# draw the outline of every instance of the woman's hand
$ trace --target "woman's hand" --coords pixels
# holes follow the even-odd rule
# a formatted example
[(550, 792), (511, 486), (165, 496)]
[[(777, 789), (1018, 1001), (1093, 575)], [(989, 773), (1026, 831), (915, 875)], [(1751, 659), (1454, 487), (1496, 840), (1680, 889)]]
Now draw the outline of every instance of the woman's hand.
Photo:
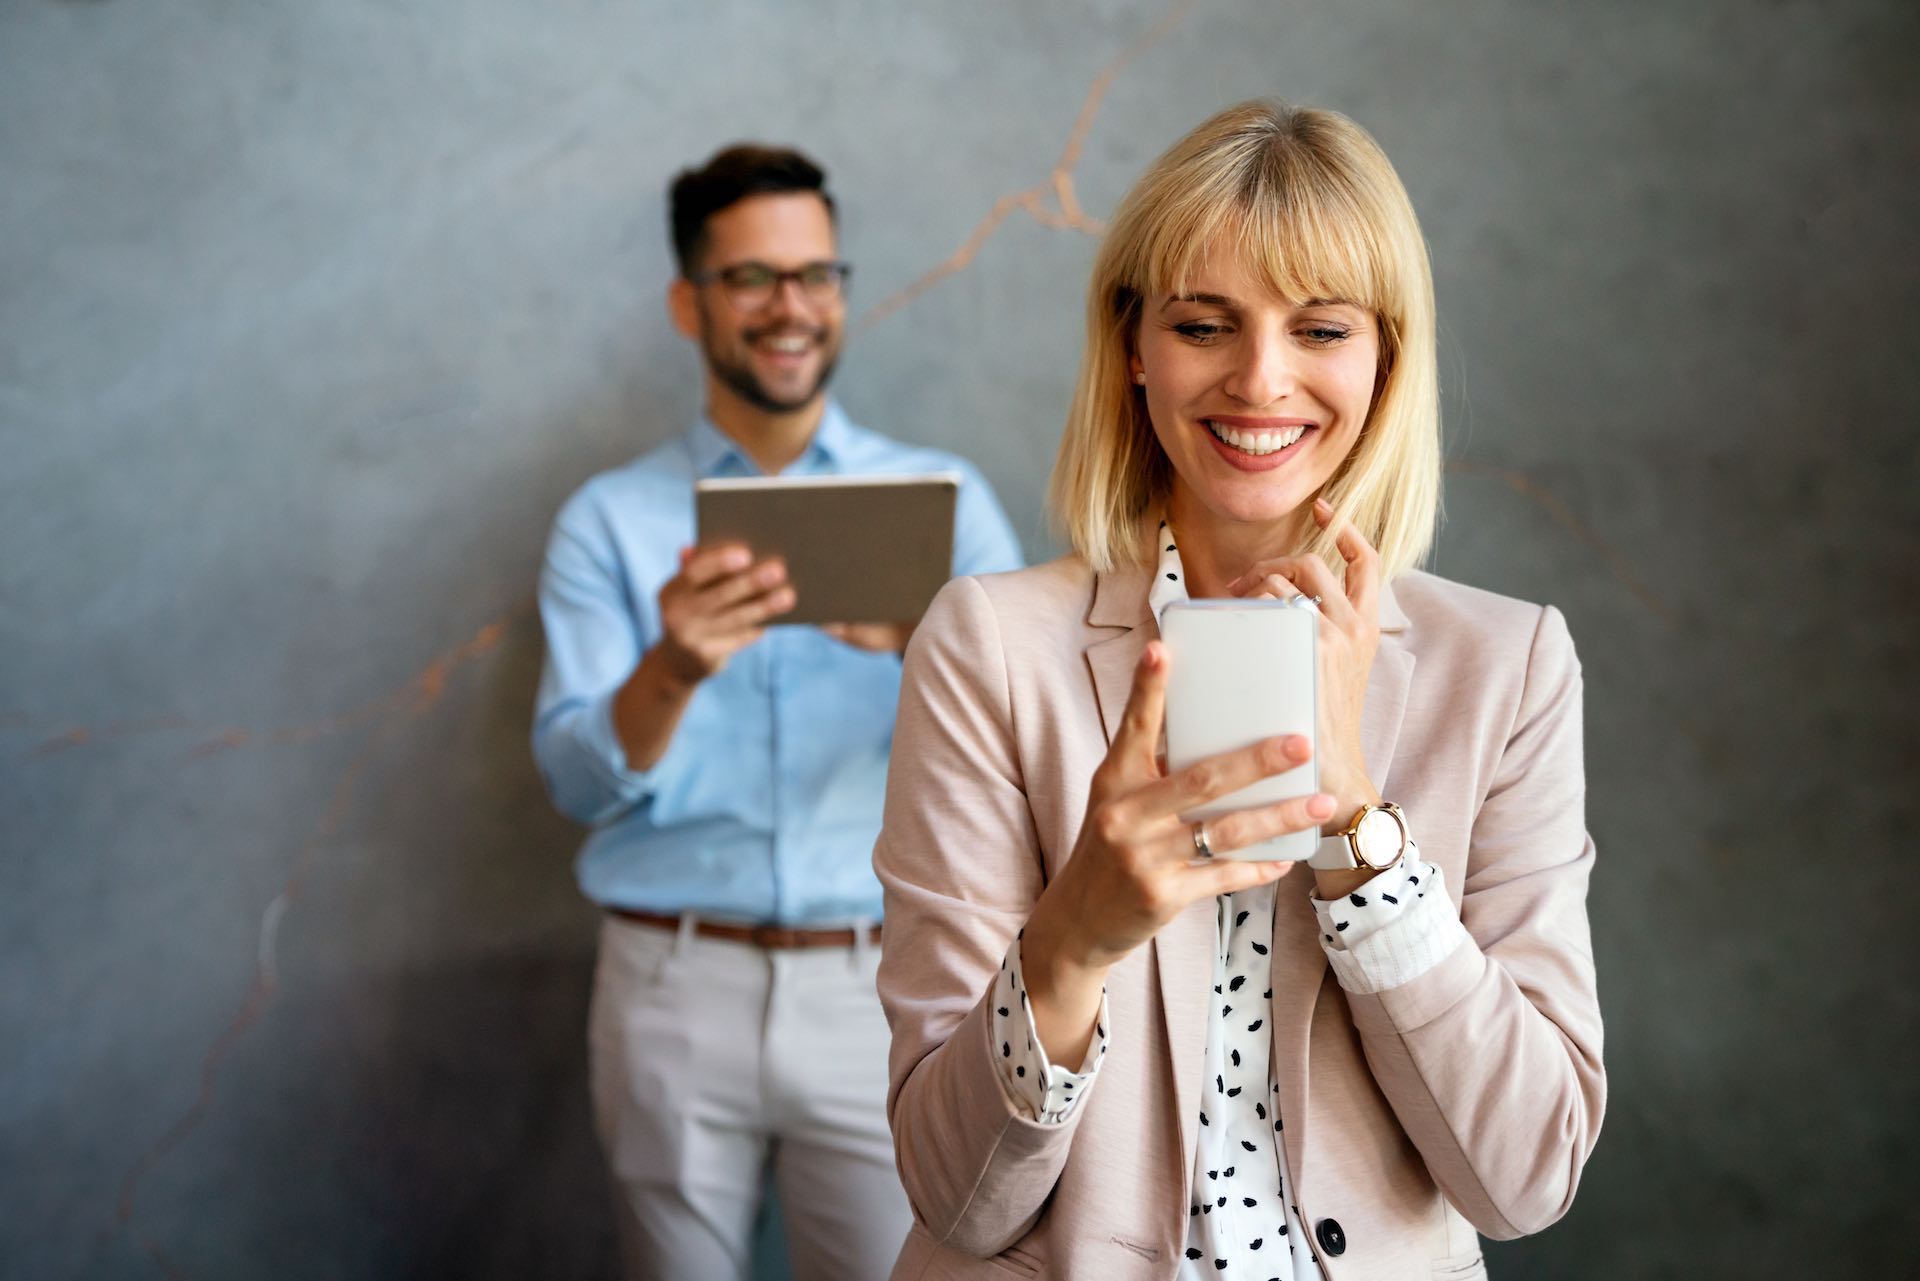
[(1320, 787), (1337, 802), (1321, 830), (1328, 835), (1344, 830), (1361, 807), (1381, 801), (1368, 775), (1360, 735), (1367, 682), (1379, 641), (1378, 554), (1349, 520), (1334, 525), (1334, 510), (1323, 500), (1315, 499), (1313, 517), (1323, 529), (1333, 529), (1336, 545), (1348, 564), (1343, 585), (1317, 555), (1285, 557), (1261, 562), (1227, 586), (1237, 596), (1282, 599), (1301, 594), (1320, 597), (1321, 623), (1318, 646)]
[[(1290, 770), (1308, 760), (1312, 748), (1303, 735), (1274, 738), (1167, 773), (1158, 758), (1168, 667), (1164, 645), (1151, 641), (1140, 659), (1120, 728), (1092, 780), (1087, 815), (1071, 857), (1037, 902), (1022, 937), (1022, 963), (1037, 1030), (1051, 1059), (1077, 1065), (1087, 1050), (1106, 972), (1197, 900), (1253, 887), (1286, 875), (1293, 863), (1200, 859), (1191, 826), (1178, 815), (1258, 780)], [(1281, 834), (1319, 826), (1334, 811), (1333, 797), (1314, 794), (1236, 813), (1206, 822), (1208, 845), (1216, 853), (1242, 848)]]

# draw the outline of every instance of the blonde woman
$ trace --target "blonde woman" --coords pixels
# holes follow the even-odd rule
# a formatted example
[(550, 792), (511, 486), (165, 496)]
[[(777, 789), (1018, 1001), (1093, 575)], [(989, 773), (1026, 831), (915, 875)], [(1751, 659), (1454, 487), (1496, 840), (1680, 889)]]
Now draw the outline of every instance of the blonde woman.
[[(1585, 898), (1594, 852), (1584, 827), (1580, 668), (1560, 614), (1416, 572), (1436, 524), (1439, 478), (1434, 306), (1424, 243), (1403, 186), (1371, 137), (1342, 115), (1254, 102), (1219, 113), (1165, 153), (1126, 198), (1101, 249), (1089, 292), (1087, 345), (1051, 495), (1075, 554), (1021, 573), (955, 580), (935, 602), (908, 655), (877, 869), (887, 894), (881, 993), (892, 1027), (890, 1118), (915, 1221), (895, 1277), (1466, 1278), (1484, 1276), (1476, 1232), (1503, 1239), (1540, 1230), (1566, 1212), (1600, 1125), (1606, 1087)], [(1158, 610), (1180, 597), (1318, 596), (1321, 622), (1320, 794), (1191, 826), (1181, 812), (1306, 759), (1306, 739), (1275, 739), (1169, 775), (1158, 756), (1169, 657), (1157, 639)], [(1213, 860), (1209, 855), (1308, 827), (1323, 833), (1310, 865)]]

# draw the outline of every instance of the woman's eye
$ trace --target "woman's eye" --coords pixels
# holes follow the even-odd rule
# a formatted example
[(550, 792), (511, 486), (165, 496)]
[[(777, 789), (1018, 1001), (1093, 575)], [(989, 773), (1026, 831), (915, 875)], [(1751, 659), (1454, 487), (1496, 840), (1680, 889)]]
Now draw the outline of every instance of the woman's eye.
[(1332, 345), (1344, 340), (1350, 336), (1351, 330), (1339, 326), (1322, 325), (1310, 327), (1300, 331), (1303, 337), (1312, 344), (1322, 346)]
[(1227, 326), (1212, 322), (1194, 321), (1174, 326), (1175, 331), (1188, 338), (1200, 341), (1212, 340), (1228, 332)]

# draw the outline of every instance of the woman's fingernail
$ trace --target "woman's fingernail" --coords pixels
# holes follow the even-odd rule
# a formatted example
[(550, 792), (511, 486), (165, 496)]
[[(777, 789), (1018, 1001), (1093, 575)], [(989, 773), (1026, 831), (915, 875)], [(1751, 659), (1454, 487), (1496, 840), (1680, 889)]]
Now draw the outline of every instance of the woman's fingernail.
[(1309, 800), (1307, 807), (1308, 812), (1311, 817), (1324, 820), (1333, 814), (1335, 806), (1334, 797), (1326, 794), (1318, 794)]

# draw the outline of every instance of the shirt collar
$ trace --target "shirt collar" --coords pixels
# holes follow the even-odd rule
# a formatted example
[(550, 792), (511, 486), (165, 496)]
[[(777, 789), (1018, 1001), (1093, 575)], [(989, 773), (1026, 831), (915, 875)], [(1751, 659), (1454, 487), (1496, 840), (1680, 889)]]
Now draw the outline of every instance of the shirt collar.
[(1164, 519), (1158, 525), (1155, 547), (1157, 562), (1148, 593), (1148, 606), (1154, 618), (1158, 623), (1168, 605), (1190, 599), (1183, 565), (1171, 530)]
[(687, 434), (686, 441), (696, 477), (712, 477), (724, 473), (743, 474), (751, 470), (751, 463), (735, 443), (715, 426), (704, 412), (695, 422)]
[[(687, 441), (696, 477), (759, 475), (758, 469), (742, 449), (703, 413), (688, 432)], [(793, 466), (800, 472), (838, 472), (846, 468), (855, 430), (837, 402), (828, 398), (821, 419), (807, 447)]]
[(848, 465), (854, 431), (851, 423), (835, 400), (829, 398), (825, 405), (822, 418), (807, 449), (826, 469), (835, 471), (844, 470)]

